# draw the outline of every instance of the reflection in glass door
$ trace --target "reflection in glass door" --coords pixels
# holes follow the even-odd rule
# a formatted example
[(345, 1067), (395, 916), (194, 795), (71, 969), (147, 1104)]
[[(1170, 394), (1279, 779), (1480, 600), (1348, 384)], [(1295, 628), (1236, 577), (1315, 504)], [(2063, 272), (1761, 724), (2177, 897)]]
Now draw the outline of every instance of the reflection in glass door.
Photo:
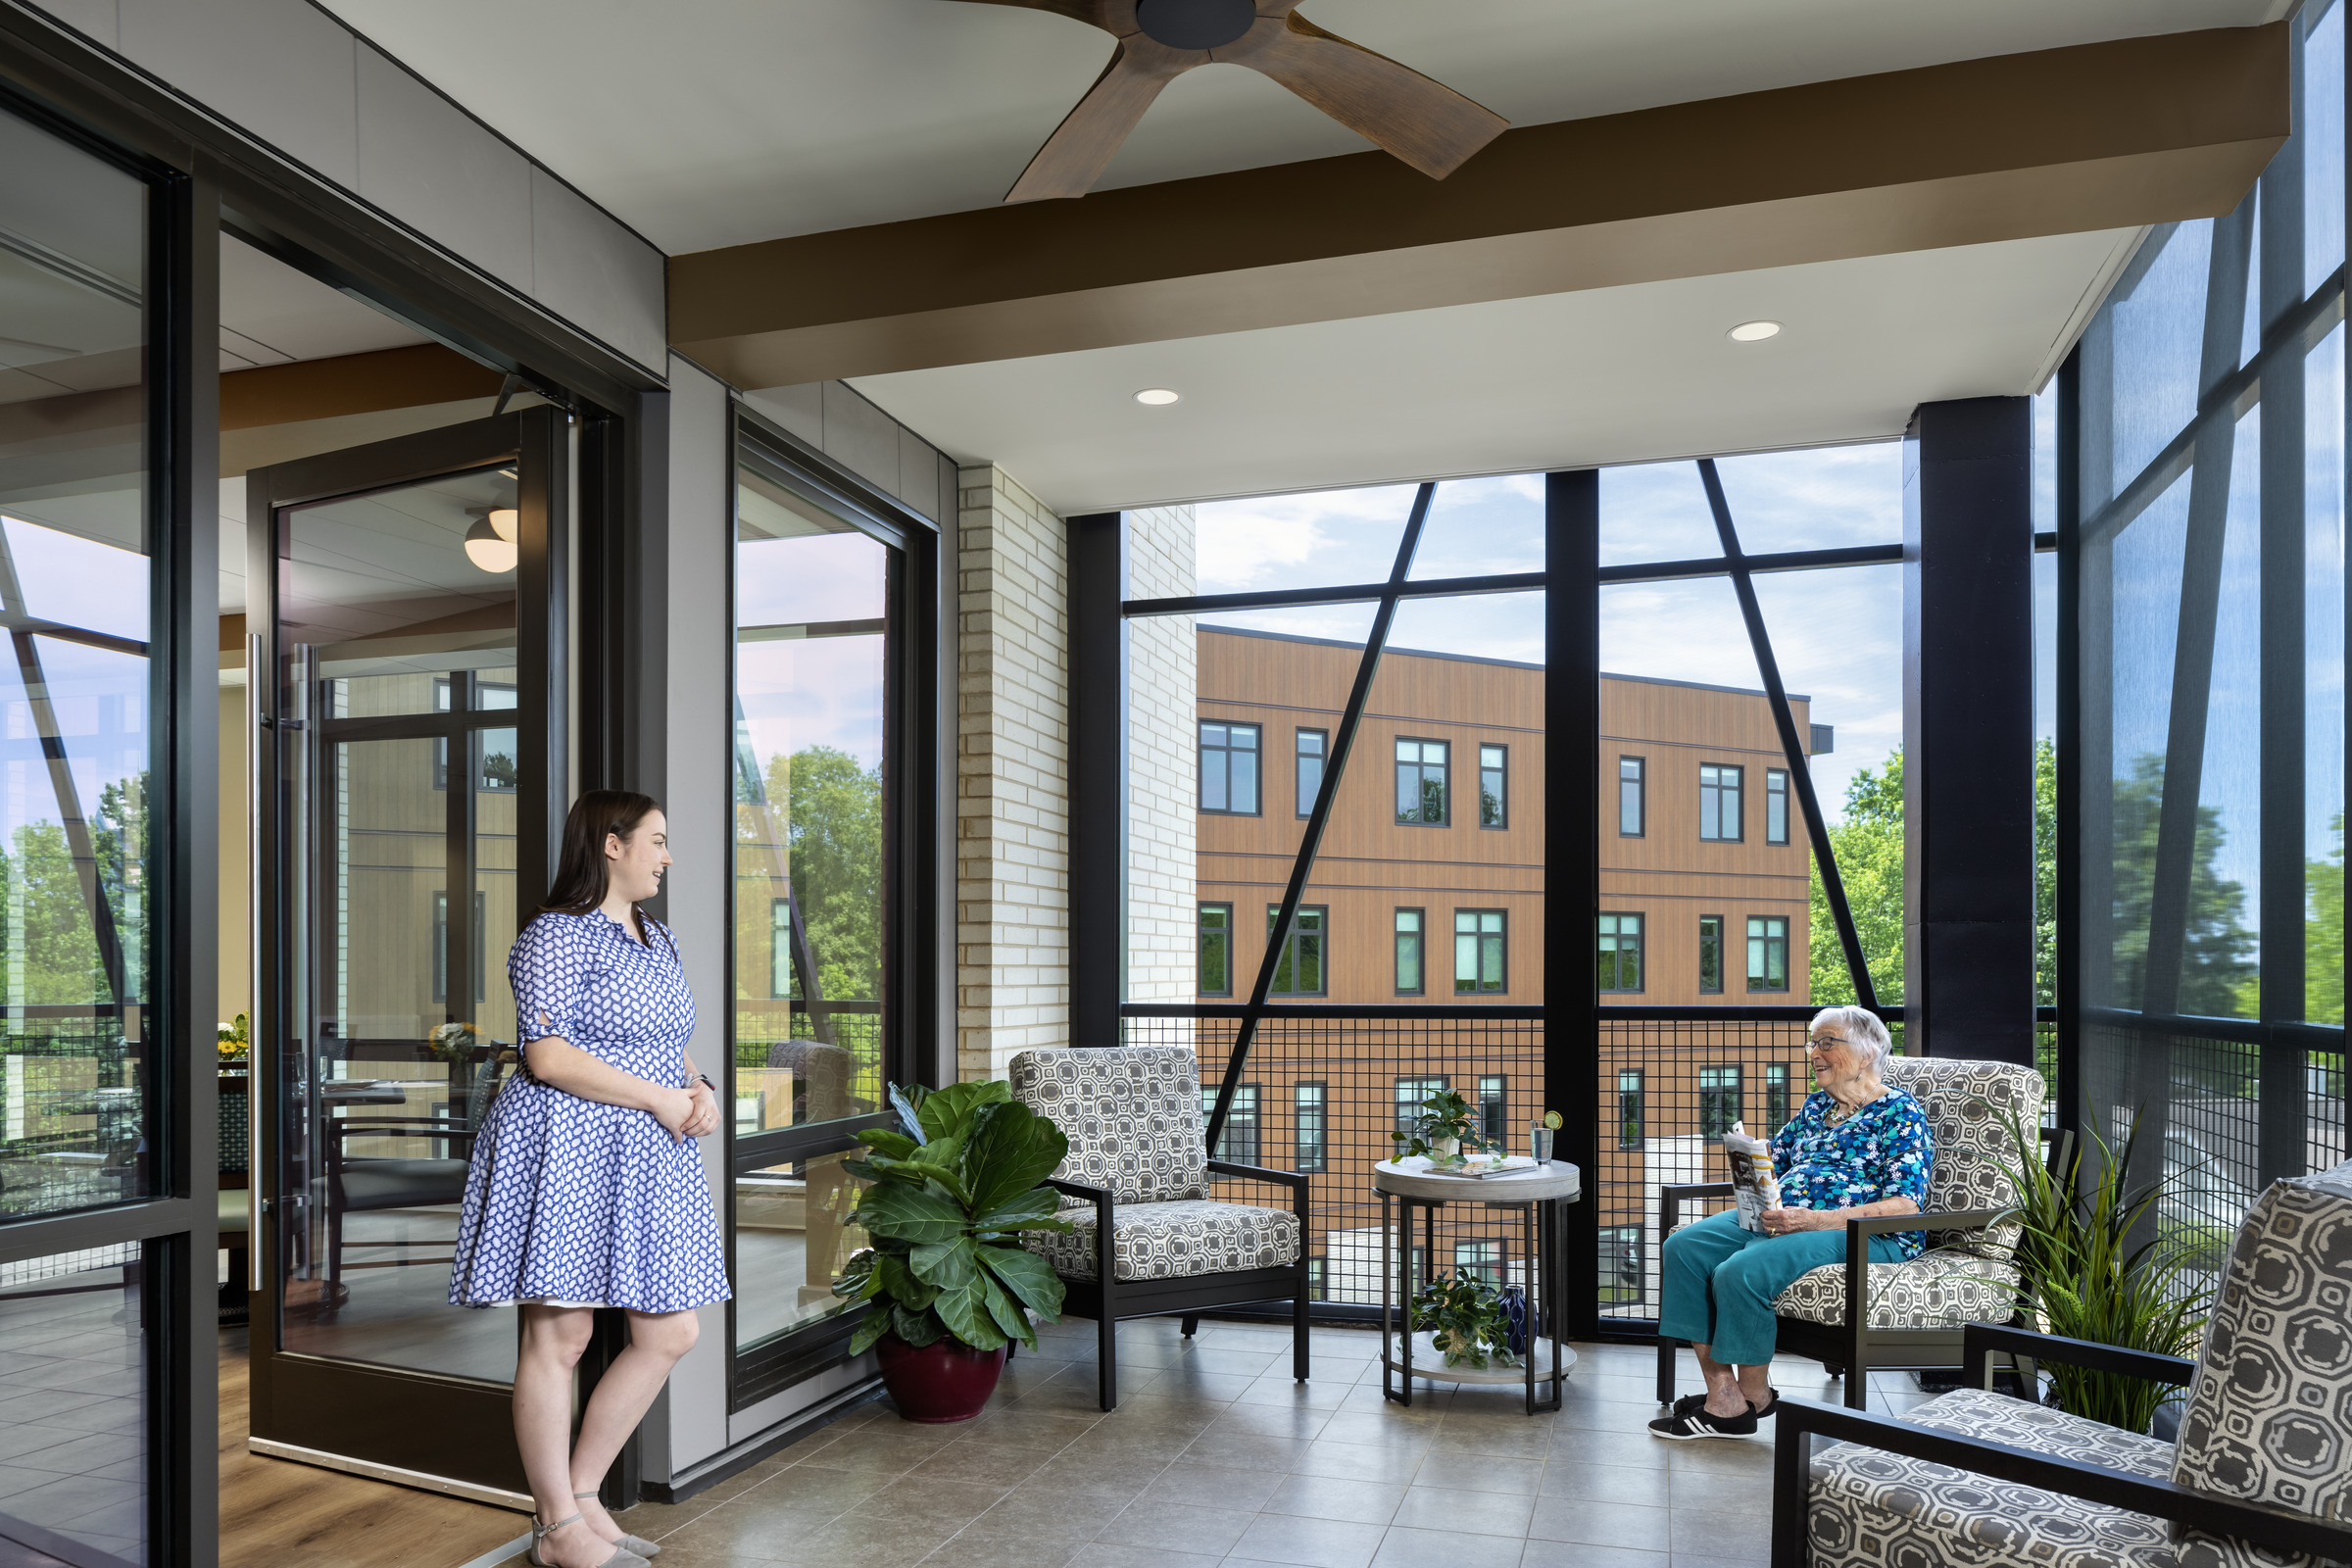
[(256, 1038), (272, 1043), (274, 1122), (273, 1344), (255, 1336), (255, 1435), (441, 1476), (520, 1490), (507, 1408), (518, 1332), (513, 1309), (464, 1310), (448, 1305), (451, 1253), (473, 1140), (518, 1064), (507, 952), (546, 885), (551, 758), (564, 755), (548, 694), (552, 569), (546, 522), (563, 427), (553, 410), (541, 410), (253, 473), (255, 542), (271, 553), (277, 678), (273, 737), (279, 795), (273, 835), (276, 938), (263, 947), (277, 968)]

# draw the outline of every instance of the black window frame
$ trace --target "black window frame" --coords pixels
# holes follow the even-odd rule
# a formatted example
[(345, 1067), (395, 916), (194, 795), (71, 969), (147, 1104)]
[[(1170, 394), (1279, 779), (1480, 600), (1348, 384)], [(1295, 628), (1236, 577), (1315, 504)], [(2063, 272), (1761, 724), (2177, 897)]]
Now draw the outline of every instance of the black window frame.
[[(1293, 1094), (1294, 1125), (1294, 1170), (1302, 1173), (1321, 1173), (1328, 1170), (1331, 1127), (1329, 1087), (1325, 1080), (1304, 1080), (1295, 1084)], [(1307, 1136), (1311, 1115), (1315, 1131), (1312, 1140)]]
[[(1488, 906), (1457, 906), (1453, 911), (1452, 945), (1454, 964), (1453, 996), (1501, 996), (1509, 993), (1509, 912), (1506, 908)], [(1459, 973), (1460, 942), (1464, 934), (1471, 935), (1476, 945), (1476, 971), (1466, 988)], [(1490, 988), (1484, 982), (1488, 945), (1491, 940), (1498, 952), (1499, 982)], [(1466, 934), (1460, 929), (1463, 916), (1473, 916), (1483, 920), (1490, 915), (1499, 924), (1492, 934), (1482, 928)]]
[[(1400, 1074), (1393, 1076), (1392, 1091), (1395, 1096), (1394, 1125), (1396, 1130), (1409, 1132), (1409, 1123), (1419, 1115), (1422, 1104), (1432, 1095), (1446, 1092), (1450, 1086), (1450, 1076), (1446, 1074)], [(1405, 1098), (1409, 1090), (1412, 1094), (1409, 1100)]]
[[(1228, 901), (1202, 901), (1196, 904), (1196, 995), (1207, 997), (1231, 997), (1234, 993), (1234, 965), (1233, 921), (1234, 905)], [(1212, 911), (1221, 912), (1224, 918), (1223, 937), (1225, 986), (1219, 990), (1208, 989), (1204, 983), (1208, 943), (1211, 935), (1207, 922)]]
[[(1703, 843), (1744, 843), (1744, 764), (1702, 761), (1700, 761), (1698, 838)], [(1730, 774), (1731, 814), (1735, 831), (1727, 835), (1720, 831), (1723, 822), (1722, 800), (1726, 787), (1722, 775)], [(1713, 822), (1718, 831), (1710, 835), (1710, 794), (1714, 797)], [(1712, 781), (1708, 776), (1711, 769), (1717, 775)]]
[[(1475, 742), (1478, 752), (1479, 804), (1479, 826), (1481, 830), (1507, 830), (1509, 804), (1508, 778), (1509, 768), (1509, 748), (1506, 743)], [(1491, 768), (1488, 764), (1487, 758), (1491, 752), (1498, 759)], [(1487, 784), (1491, 774), (1494, 780), (1492, 792)]]
[[(1622, 838), (1642, 838), (1646, 836), (1646, 756), (1621, 754), (1618, 758), (1618, 836)], [(1630, 797), (1636, 826), (1630, 830), (1625, 826), (1629, 783), (1633, 789)], [(1634, 770), (1629, 778), (1626, 769), (1630, 762)]]
[[(1743, 1067), (1739, 1063), (1706, 1063), (1698, 1066), (1696, 1084), (1697, 1129), (1703, 1142), (1720, 1143), (1723, 1135), (1734, 1123), (1742, 1120)], [(1709, 1074), (1729, 1074), (1729, 1081), (1710, 1084), (1707, 1080)]]
[[(1597, 1227), (1597, 1293), (1600, 1307), (1642, 1306), (1646, 1292), (1646, 1250), (1645, 1226), (1639, 1224)], [(1622, 1259), (1631, 1259), (1632, 1282), (1629, 1287), (1621, 1278)]]
[[(1791, 991), (1790, 955), (1791, 919), (1784, 915), (1749, 915), (1744, 917), (1746, 928), (1742, 955), (1747, 964), (1746, 988), (1749, 993), (1779, 995)], [(1753, 943), (1764, 942), (1766, 983), (1760, 983), (1754, 965), (1755, 951)], [(1777, 944), (1781, 964), (1781, 984), (1769, 984), (1770, 958)], [(1759, 923), (1767, 928), (1759, 934), (1755, 928)], [(1777, 934), (1770, 927), (1779, 926)]]
[[(1237, 1086), (1234, 1101), (1220, 1132), (1217, 1146), (1209, 1152), (1212, 1157), (1248, 1165), (1260, 1165), (1263, 1126), (1261, 1085), (1253, 1080)], [(1203, 1124), (1213, 1109), (1218, 1092), (1216, 1084), (1203, 1082), (1200, 1090)]]
[(1785, 846), (1790, 843), (1790, 824), (1789, 815), (1790, 794), (1788, 769), (1766, 767), (1765, 772), (1764, 816), (1765, 843), (1769, 846)]
[[(1603, 995), (1640, 995), (1645, 993), (1646, 973), (1646, 917), (1644, 911), (1601, 910), (1595, 914), (1595, 977), (1599, 979), (1600, 941), (1606, 937), (1622, 944), (1630, 936), (1632, 940), (1636, 983), (1630, 986), (1620, 984), (1596, 985), (1596, 990)], [(1622, 981), (1624, 977), (1624, 955), (1628, 949), (1620, 946), (1612, 950), (1616, 956), (1612, 966), (1615, 979)], [(1631, 919), (1636, 923), (1630, 932), (1621, 927), (1614, 930), (1601, 930), (1600, 921)]]
[(1617, 1147), (1622, 1150), (1637, 1150), (1644, 1147), (1646, 1138), (1645, 1113), (1645, 1070), (1641, 1068), (1621, 1068), (1618, 1072), (1617, 1088), (1618, 1103), (1618, 1130)]
[(1477, 1104), (1480, 1113), (1482, 1136), (1492, 1140), (1506, 1140), (1508, 1131), (1508, 1074), (1497, 1073), (1494, 1074), (1482, 1073), (1477, 1076)]
[[(1331, 948), (1328, 905), (1302, 905), (1298, 906), (1293, 926), (1283, 939), (1286, 952), (1277, 966), (1268, 990), (1269, 997), (1300, 998), (1325, 997), (1329, 996)], [(1298, 954), (1300, 943), (1309, 938), (1316, 940), (1319, 988), (1310, 990), (1284, 987), (1281, 982), (1285, 971), (1291, 972), (1295, 983), (1299, 966)], [(1280, 915), (1280, 904), (1266, 906), (1268, 936), (1271, 940), (1274, 924)], [(1318, 922), (1313, 930), (1307, 930), (1304, 923), (1311, 918)]]
[[(1200, 814), (1257, 817), (1263, 815), (1264, 772), (1263, 725), (1255, 721), (1228, 720), (1196, 716), (1196, 809)], [(1205, 759), (1211, 751), (1223, 754), (1228, 760), (1225, 765), (1226, 798), (1230, 802), (1233, 797), (1233, 773), (1230, 759), (1236, 751), (1246, 751), (1256, 759), (1251, 808), (1243, 811), (1232, 807), (1212, 808), (1205, 801), (1207, 770)], [(1237, 748), (1228, 743), (1211, 747), (1203, 732), (1211, 725), (1229, 731), (1249, 730), (1254, 743), (1250, 748)]]
[[(1419, 997), (1428, 995), (1428, 923), (1426, 906), (1394, 906), (1392, 920), (1392, 978), (1395, 996)], [(1403, 949), (1409, 933), (1397, 928), (1402, 917), (1409, 914), (1418, 922), (1417, 929), (1409, 935), (1415, 946), (1415, 962), (1420, 984), (1408, 989), (1402, 984)]]
[(1776, 1134), (1788, 1121), (1790, 1114), (1790, 1067), (1785, 1061), (1765, 1065), (1765, 1113), (1766, 1135)]
[[(1699, 937), (1698, 992), (1702, 995), (1720, 995), (1725, 993), (1725, 916), (1718, 914), (1700, 914), (1699, 919)], [(1711, 950), (1714, 966), (1714, 984), (1708, 984), (1708, 961)], [(1711, 937), (1709, 931), (1710, 922), (1714, 928)]]
[[(1394, 784), (1401, 786), (1404, 769), (1410, 766), (1415, 770), (1417, 795), (1423, 803), (1420, 815), (1408, 816), (1398, 810), (1394, 818), (1396, 826), (1447, 828), (1451, 826), (1452, 777), (1451, 757), (1452, 742), (1446, 739), (1399, 733), (1394, 736), (1391, 751)], [(1396, 756), (1396, 748), (1406, 744), (1422, 747), (1437, 746), (1444, 750), (1444, 759), (1435, 765), (1442, 773), (1439, 781), (1441, 811), (1436, 820), (1427, 816), (1428, 769), (1432, 766), (1425, 753), (1410, 764)]]
[[(1294, 793), (1297, 818), (1303, 820), (1311, 816), (1313, 807), (1329, 758), (1329, 731), (1322, 728), (1297, 727), (1294, 731)], [(1315, 788), (1306, 785), (1305, 765), (1311, 761), (1315, 766)], [(1303, 744), (1307, 736), (1314, 737), (1319, 749), (1310, 756)]]

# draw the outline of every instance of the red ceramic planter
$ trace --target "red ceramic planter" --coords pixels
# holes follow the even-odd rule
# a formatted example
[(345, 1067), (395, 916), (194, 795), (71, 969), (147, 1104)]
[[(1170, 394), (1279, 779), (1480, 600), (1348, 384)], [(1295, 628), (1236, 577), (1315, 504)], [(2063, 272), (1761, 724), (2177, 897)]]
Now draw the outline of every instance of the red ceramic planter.
[(894, 1334), (886, 1334), (874, 1345), (886, 1389), (905, 1420), (939, 1424), (968, 1420), (979, 1414), (998, 1382), (1008, 1351), (1003, 1346), (992, 1351), (978, 1351), (947, 1338), (921, 1348), (908, 1345)]

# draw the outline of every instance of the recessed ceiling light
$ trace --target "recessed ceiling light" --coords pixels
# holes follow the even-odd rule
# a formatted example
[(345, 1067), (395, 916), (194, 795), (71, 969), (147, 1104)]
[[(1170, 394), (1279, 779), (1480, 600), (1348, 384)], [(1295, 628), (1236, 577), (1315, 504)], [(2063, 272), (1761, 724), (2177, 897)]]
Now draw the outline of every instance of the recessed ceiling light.
[(1135, 402), (1153, 407), (1172, 405), (1180, 401), (1180, 394), (1172, 389), (1162, 388), (1147, 388), (1134, 393)]
[(1776, 321), (1759, 319), (1740, 323), (1730, 329), (1727, 335), (1733, 340), (1739, 342), (1757, 342), (1777, 336), (1783, 329), (1782, 323)]

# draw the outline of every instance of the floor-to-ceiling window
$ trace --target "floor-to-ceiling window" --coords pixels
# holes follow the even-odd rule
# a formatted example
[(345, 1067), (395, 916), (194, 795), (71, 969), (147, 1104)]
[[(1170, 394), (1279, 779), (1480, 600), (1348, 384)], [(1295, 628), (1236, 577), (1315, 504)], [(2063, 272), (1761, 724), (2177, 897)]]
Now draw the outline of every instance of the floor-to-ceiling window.
[(2110, 1139), (2140, 1121), (2142, 1146), (2178, 1183), (2178, 1219), (2223, 1221), (2269, 1182), (2344, 1158), (2344, 91), (2345, 7), (2312, 0), (2291, 19), (2294, 135), (2231, 214), (2154, 228), (2092, 319), (2067, 371), (2071, 412), (2057, 509), (2070, 575), (2060, 598), (2072, 641), (2061, 676), (2073, 694), (2062, 820), (2074, 829), (2067, 892), (2076, 914), (2058, 987), (2078, 1048), (2085, 1117)]

